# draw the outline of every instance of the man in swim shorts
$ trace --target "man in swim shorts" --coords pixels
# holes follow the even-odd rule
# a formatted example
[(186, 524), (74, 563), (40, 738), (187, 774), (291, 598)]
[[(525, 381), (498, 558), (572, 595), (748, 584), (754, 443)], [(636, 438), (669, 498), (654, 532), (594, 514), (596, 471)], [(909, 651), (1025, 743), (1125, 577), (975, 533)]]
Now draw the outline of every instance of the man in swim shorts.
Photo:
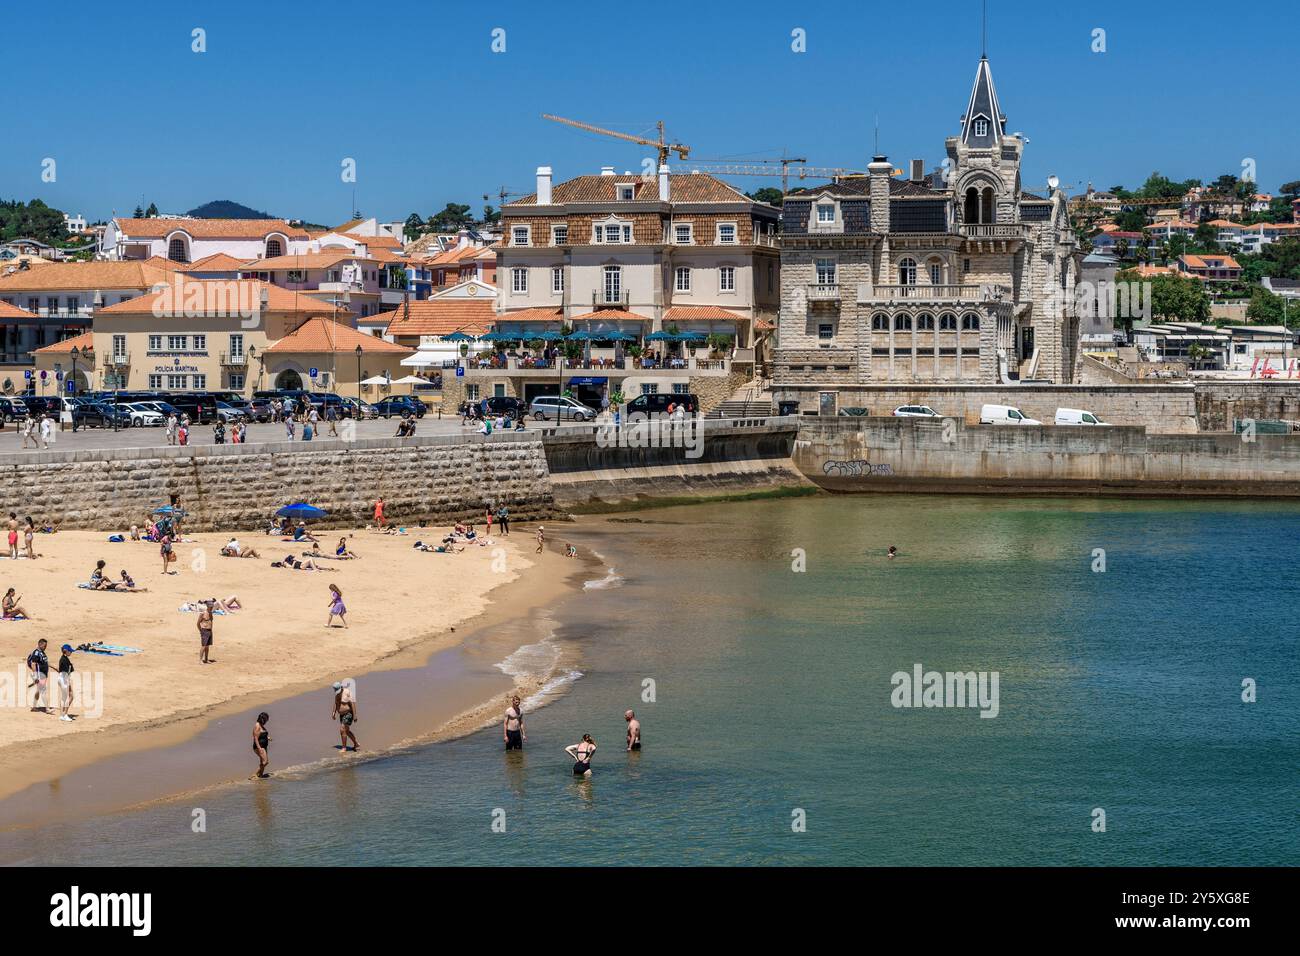
[(506, 750), (522, 750), (522, 744), (526, 737), (521, 705), (519, 697), (514, 696), (506, 712), (503, 727), (503, 735)]
[(340, 729), (341, 749), (347, 752), (349, 739), (352, 744), (352, 752), (359, 750), (359, 744), (351, 728), (358, 718), (355, 694), (351, 683), (335, 682), (333, 688), (335, 692), (333, 709), (331, 717), (340, 720)]
[(624, 716), (627, 723), (627, 750), (628, 752), (641, 750), (641, 727), (632, 710), (626, 710)]

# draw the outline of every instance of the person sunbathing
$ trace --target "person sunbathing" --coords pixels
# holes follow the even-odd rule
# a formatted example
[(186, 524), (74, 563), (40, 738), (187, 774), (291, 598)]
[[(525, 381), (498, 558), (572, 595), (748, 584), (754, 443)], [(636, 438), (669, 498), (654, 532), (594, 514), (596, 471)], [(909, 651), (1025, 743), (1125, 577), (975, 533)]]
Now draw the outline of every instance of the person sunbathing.
[(318, 571), (323, 569), (317, 566), (313, 560), (309, 557), (305, 557), (305, 560), (300, 560), (292, 554), (288, 554), (282, 561), (276, 562), (272, 562), (272, 567), (279, 567), (297, 570)]
[(347, 547), (346, 537), (341, 537), (335, 551), (335, 557), (342, 559), (354, 559), (359, 557)]
[(20, 603), (22, 596), (16, 596), (15, 588), (10, 587), (4, 596), (2, 601), (3, 619), (8, 620), (31, 620), (31, 616)]
[(106, 564), (105, 560), (101, 559), (97, 561), (96, 566), (89, 579), (89, 583), (92, 589), (99, 590), (108, 590), (113, 588), (115, 583), (106, 577), (104, 570)]
[(137, 587), (136, 583), (129, 573), (123, 568), (120, 573), (120, 579), (109, 584), (107, 589), (135, 593), (143, 593), (149, 589)]
[(419, 542), (415, 542), (414, 548), (423, 552), (434, 553), (457, 553), (465, 551), (463, 547), (457, 548), (450, 544), (444, 543), (436, 546)]
[(242, 548), (236, 538), (232, 537), (225, 547), (220, 549), (220, 555), (239, 558), (252, 558), (256, 559), (260, 558), (260, 554), (256, 549), (250, 548)]

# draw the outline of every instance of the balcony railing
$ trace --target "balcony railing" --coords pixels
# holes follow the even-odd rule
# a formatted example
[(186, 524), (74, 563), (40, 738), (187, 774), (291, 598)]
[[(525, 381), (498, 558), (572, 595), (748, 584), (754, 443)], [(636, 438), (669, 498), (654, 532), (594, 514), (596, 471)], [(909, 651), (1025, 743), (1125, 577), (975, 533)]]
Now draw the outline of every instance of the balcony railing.
[(594, 308), (616, 308), (627, 309), (630, 302), (630, 293), (622, 292), (612, 296), (601, 290), (594, 290), (592, 296), (592, 303)]
[(807, 301), (812, 302), (839, 302), (841, 297), (840, 286), (836, 283), (815, 283), (807, 286)]
[(111, 352), (108, 357), (107, 365), (112, 366), (124, 367), (130, 365), (130, 352)]
[(1027, 237), (1029, 229), (1028, 225), (1021, 223), (1000, 223), (996, 224), (963, 224), (959, 227), (961, 235), (968, 239), (1023, 239)]
[(222, 352), (220, 355), (220, 365), (230, 367), (246, 367), (248, 363), (248, 357), (244, 352), (234, 353)]
[(974, 303), (994, 301), (1010, 301), (1012, 293), (1007, 287), (991, 284), (945, 284), (871, 285), (864, 283), (859, 286), (857, 299), (859, 303), (886, 303), (900, 301), (935, 302), (940, 303)]

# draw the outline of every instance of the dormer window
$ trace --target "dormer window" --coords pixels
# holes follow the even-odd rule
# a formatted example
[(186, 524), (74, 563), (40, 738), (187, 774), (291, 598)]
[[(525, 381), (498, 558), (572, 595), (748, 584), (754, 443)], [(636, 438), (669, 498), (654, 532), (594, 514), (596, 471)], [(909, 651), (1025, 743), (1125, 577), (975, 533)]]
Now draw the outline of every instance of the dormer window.
[(674, 244), (687, 245), (693, 243), (692, 224), (688, 223), (674, 223)]
[(817, 221), (820, 223), (833, 223), (835, 218), (834, 203), (817, 203)]
[(607, 244), (629, 244), (633, 242), (632, 224), (619, 221), (612, 218), (593, 224), (593, 242)]
[(552, 227), (552, 244), (557, 246), (568, 244), (568, 225), (557, 225)]
[(634, 185), (628, 184), (620, 184), (618, 187), (618, 197), (620, 201), (632, 201), (634, 198), (635, 189)]
[(511, 244), (514, 246), (526, 246), (530, 245), (530, 226), (514, 226), (512, 229), (512, 239)]
[(977, 137), (986, 137), (988, 134), (988, 120), (982, 117), (978, 117), (974, 122), (974, 135)]
[(735, 244), (736, 240), (736, 223), (719, 223), (717, 227), (717, 240), (718, 244)]

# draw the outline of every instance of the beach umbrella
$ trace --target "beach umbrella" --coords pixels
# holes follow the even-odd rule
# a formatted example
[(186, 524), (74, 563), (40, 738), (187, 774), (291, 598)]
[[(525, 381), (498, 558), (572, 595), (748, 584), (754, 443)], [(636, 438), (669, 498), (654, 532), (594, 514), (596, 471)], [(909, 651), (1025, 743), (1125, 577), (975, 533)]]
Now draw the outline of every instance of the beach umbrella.
[(697, 341), (706, 340), (708, 337), (706, 333), (697, 331), (687, 331), (689, 332), (680, 333), (679, 338), (683, 341)]
[(389, 379), (384, 376), (373, 376), (366, 379), (361, 382), (362, 385), (371, 386), (384, 385), (389, 384)]
[(536, 334), (530, 337), (546, 341), (555, 341), (564, 338), (564, 335), (557, 331), (547, 330)]
[(283, 506), (276, 512), (277, 516), (300, 520), (316, 520), (326, 517), (328, 513), (324, 510), (303, 502)]
[(599, 334), (586, 330), (579, 330), (572, 333), (567, 337), (571, 340), (580, 341), (590, 341), (603, 337)]
[(604, 336), (607, 340), (616, 341), (635, 341), (637, 337), (634, 334), (619, 330), (609, 333)]
[(674, 340), (674, 334), (663, 330), (650, 333), (650, 334), (645, 337), (646, 341), (669, 341)]
[(408, 375), (402, 378), (394, 380), (391, 384), (399, 385), (408, 384), (406, 385), (423, 384), (427, 384), (427, 380), (414, 375)]
[(476, 337), (461, 331), (457, 331), (441, 337), (441, 341), (452, 342), (465, 342), (474, 341)]
[(154, 510), (153, 514), (158, 515), (176, 516), (181, 517), (186, 516), (187, 512), (183, 509), (169, 505), (165, 505)]

